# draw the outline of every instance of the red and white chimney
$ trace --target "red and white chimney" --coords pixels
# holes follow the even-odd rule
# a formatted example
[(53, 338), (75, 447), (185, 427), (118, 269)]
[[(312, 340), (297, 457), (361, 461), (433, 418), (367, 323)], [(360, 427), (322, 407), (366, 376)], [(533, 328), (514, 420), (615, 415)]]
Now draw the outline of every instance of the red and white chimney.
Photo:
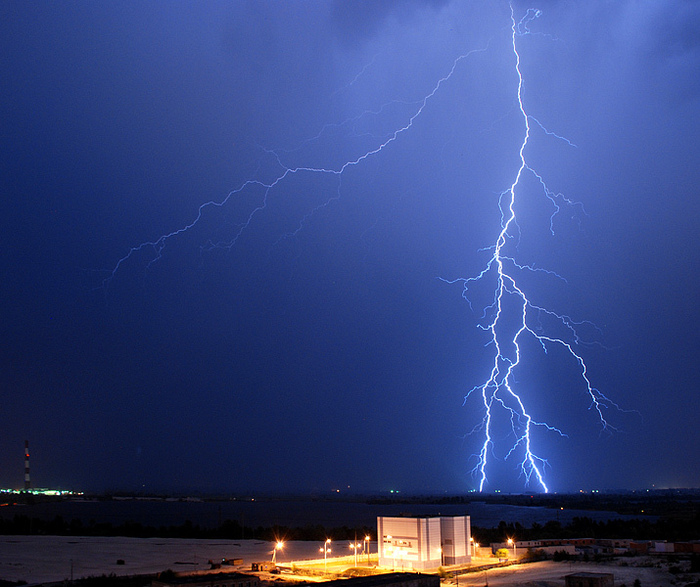
[(27, 440), (25, 440), (25, 468), (24, 483), (24, 487), (25, 491), (29, 490), (31, 486), (30, 479), (29, 456), (29, 444)]

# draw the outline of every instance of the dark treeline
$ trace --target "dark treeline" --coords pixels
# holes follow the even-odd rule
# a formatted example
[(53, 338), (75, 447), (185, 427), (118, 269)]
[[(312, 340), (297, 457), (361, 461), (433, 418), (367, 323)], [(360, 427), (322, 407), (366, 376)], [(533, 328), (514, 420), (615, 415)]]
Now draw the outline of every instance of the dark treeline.
[[(0, 517), (0, 534), (7, 535), (125, 536), (130, 537), (190, 538), (218, 539), (299, 540), (324, 541), (327, 537), (336, 540), (363, 539), (367, 534), (376, 539), (376, 530), (364, 526), (355, 528), (347, 527), (326, 528), (321, 525), (310, 525), (292, 528), (283, 526), (261, 527), (243, 527), (236, 521), (226, 520), (218, 528), (205, 528), (188, 521), (180, 525), (154, 527), (135, 522), (127, 522), (117, 525), (92, 521), (85, 523), (78, 519), (66, 520), (60, 515), (49, 521), (17, 514), (12, 519)], [(618, 519), (606, 521), (596, 521), (586, 517), (576, 517), (571, 523), (564, 525), (557, 521), (550, 521), (543, 525), (536, 523), (527, 528), (518, 523), (501, 522), (494, 528), (473, 527), (472, 532), (476, 541), (484, 545), (494, 542), (502, 542), (509, 537), (520, 540), (571, 538), (606, 538), (681, 541), (700, 539), (700, 513), (687, 518), (671, 517), (653, 519)]]

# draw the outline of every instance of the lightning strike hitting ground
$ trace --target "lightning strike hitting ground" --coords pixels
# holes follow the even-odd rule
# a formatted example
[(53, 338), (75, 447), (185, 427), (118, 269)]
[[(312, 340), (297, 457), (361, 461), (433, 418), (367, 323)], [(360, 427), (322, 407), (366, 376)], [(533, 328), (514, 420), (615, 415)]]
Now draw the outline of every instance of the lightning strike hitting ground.
[[(517, 22), (511, 6), (512, 33), (511, 37), (515, 71), (517, 75), (517, 102), (523, 123), (524, 135), (519, 151), (520, 164), (511, 186), (500, 195), (501, 229), (493, 245), (485, 249), (493, 252), (483, 270), (475, 277), (446, 281), (463, 284), (463, 297), (469, 301), (469, 286), (491, 274), (495, 274), (497, 283), (492, 302), (484, 311), (484, 322), (478, 326), (489, 333), (490, 345), (494, 347), (493, 364), (488, 379), (482, 384), (471, 389), (465, 397), (465, 404), (472, 394), (480, 392), (484, 413), (483, 421), (471, 432), (482, 431), (484, 439), (473, 472), (479, 479), (479, 490), (483, 491), (488, 479), (487, 471), (489, 462), (493, 455), (494, 439), (493, 419), (496, 410), (504, 410), (509, 419), (513, 441), (505, 456), (506, 460), (519, 454), (519, 468), (527, 485), (534, 479), (543, 492), (549, 492), (544, 477), (545, 459), (534, 452), (532, 435), (533, 427), (541, 427), (565, 437), (561, 430), (544, 422), (537, 421), (526, 406), (523, 397), (515, 389), (514, 372), (522, 361), (521, 345), (525, 337), (532, 336), (547, 354), (549, 344), (563, 347), (577, 365), (580, 376), (590, 399), (590, 409), (595, 411), (604, 430), (612, 428), (604, 416), (604, 408), (617, 406), (590, 383), (584, 358), (573, 348), (580, 340), (575, 323), (567, 316), (558, 314), (534, 304), (516, 280), (516, 273), (524, 271), (550, 273), (561, 279), (556, 273), (533, 267), (518, 264), (513, 255), (506, 252), (508, 245), (517, 242), (518, 233), (515, 206), (523, 174), (530, 174), (535, 177), (545, 195), (551, 202), (554, 210), (550, 218), (550, 231), (554, 232), (553, 223), (561, 204), (573, 207), (577, 204), (550, 190), (541, 176), (528, 164), (525, 154), (530, 138), (532, 121), (547, 134), (573, 145), (570, 141), (545, 129), (540, 122), (528, 114), (523, 103), (523, 77), (517, 43), (518, 37), (531, 34), (528, 24), (542, 13), (530, 8), (521, 20)], [(538, 332), (539, 318), (543, 313), (555, 319), (571, 337), (571, 341)]]
[[(473, 431), (484, 434), (473, 472), (478, 478), (480, 492), (486, 488), (488, 468), (496, 441), (493, 422), (496, 412), (502, 411), (510, 421), (511, 436), (505, 459), (518, 458), (518, 466), (527, 484), (533, 481), (544, 491), (548, 491), (544, 473), (546, 460), (534, 451), (532, 432), (536, 427), (565, 436), (561, 430), (537, 419), (515, 387), (514, 374), (523, 360), (521, 344), (526, 337), (533, 337), (546, 354), (549, 347), (558, 346), (565, 350), (575, 364), (590, 401), (590, 408), (596, 412), (603, 429), (612, 429), (604, 415), (605, 407), (617, 407), (590, 382), (584, 360), (575, 348), (581, 341), (576, 329), (582, 323), (533, 303), (515, 277), (522, 272), (541, 273), (561, 279), (555, 272), (529, 265), (518, 264), (516, 258), (519, 230), (515, 212), (523, 177), (528, 174), (535, 178), (553, 209), (550, 219), (550, 230), (554, 233), (554, 220), (562, 206), (583, 208), (578, 204), (549, 189), (543, 177), (528, 164), (526, 153), (533, 123), (546, 134), (575, 147), (569, 140), (548, 130), (526, 111), (523, 101), (523, 78), (517, 40), (532, 33), (527, 26), (542, 13), (530, 8), (522, 19), (517, 20), (511, 7), (511, 40), (517, 86), (517, 105), (523, 126), (523, 138), (518, 151), (520, 163), (509, 188), (500, 193), (499, 204), (501, 217), (500, 230), (493, 244), (484, 250), (491, 254), (481, 272), (472, 277), (441, 280), (447, 283), (463, 285), (462, 296), (472, 305), (469, 288), (489, 277), (495, 277), (496, 284), (491, 302), (484, 310), (480, 327), (487, 333), (493, 350), (493, 362), (487, 380), (467, 393), (464, 402), (474, 395), (480, 395), (484, 418)], [(407, 134), (441, 88), (451, 80), (464, 60), (476, 53), (487, 51), (488, 46), (457, 56), (449, 69), (423, 98), (414, 102), (414, 108), (403, 124), (377, 142), (375, 146), (335, 167), (284, 165), (284, 151), (262, 150), (273, 160), (280, 170), (272, 180), (249, 179), (233, 190), (222, 200), (203, 203), (193, 221), (178, 229), (133, 247), (116, 264), (101, 285), (107, 290), (121, 268), (139, 252), (148, 255), (146, 270), (161, 259), (169, 243), (195, 227), (202, 220), (205, 210), (231, 206), (237, 197), (254, 190), (261, 191), (261, 199), (225, 239), (210, 239), (201, 245), (202, 251), (234, 247), (242, 236), (268, 207), (270, 194), (294, 176), (309, 174), (336, 178), (337, 186), (321, 203), (308, 209), (298, 220), (296, 229), (281, 235), (277, 241), (297, 235), (319, 210), (341, 197), (342, 177), (352, 169), (379, 155)], [(540, 325), (543, 316), (556, 321), (564, 330), (566, 337), (547, 334)], [(315, 141), (329, 126), (342, 127), (347, 121), (338, 125), (328, 125), (305, 143)], [(365, 112), (358, 117), (381, 114), (387, 104), (372, 112)], [(369, 67), (371, 62), (351, 81), (350, 86)]]

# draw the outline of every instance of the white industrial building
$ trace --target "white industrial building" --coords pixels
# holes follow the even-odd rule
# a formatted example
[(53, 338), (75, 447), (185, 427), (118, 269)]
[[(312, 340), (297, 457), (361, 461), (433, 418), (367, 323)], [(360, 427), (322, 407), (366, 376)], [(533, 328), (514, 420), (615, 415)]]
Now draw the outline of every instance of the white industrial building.
[(403, 570), (422, 570), (447, 565), (467, 564), (471, 562), (471, 533), (469, 516), (448, 516), (434, 517), (377, 517), (379, 566)]

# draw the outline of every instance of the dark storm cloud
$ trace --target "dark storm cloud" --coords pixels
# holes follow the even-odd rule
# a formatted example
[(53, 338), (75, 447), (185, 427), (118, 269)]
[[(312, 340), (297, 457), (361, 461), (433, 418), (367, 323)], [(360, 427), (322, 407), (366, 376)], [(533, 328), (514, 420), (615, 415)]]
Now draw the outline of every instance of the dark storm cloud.
[(645, 38), (640, 43), (647, 46), (643, 56), (654, 64), (653, 74), (668, 79), (669, 91), (676, 94), (680, 100), (700, 100), (700, 80), (697, 76), (689, 78), (683, 74), (689, 69), (700, 69), (700, 4), (687, 0), (665, 6), (655, 6), (646, 24)]
[(431, 11), (437, 11), (448, 4), (450, 0), (387, 0), (347, 2), (342, 0), (333, 0), (331, 11), (331, 21), (341, 40), (345, 43), (364, 40), (374, 35), (391, 19), (395, 19), (404, 24), (412, 18), (429, 17)]
[(684, 55), (690, 57), (696, 57), (700, 48), (700, 36), (697, 31), (700, 24), (700, 7), (697, 2), (690, 0), (683, 0), (679, 2), (652, 6), (653, 15), (649, 23), (649, 33), (652, 38), (657, 37), (651, 53), (657, 50), (663, 55)]

